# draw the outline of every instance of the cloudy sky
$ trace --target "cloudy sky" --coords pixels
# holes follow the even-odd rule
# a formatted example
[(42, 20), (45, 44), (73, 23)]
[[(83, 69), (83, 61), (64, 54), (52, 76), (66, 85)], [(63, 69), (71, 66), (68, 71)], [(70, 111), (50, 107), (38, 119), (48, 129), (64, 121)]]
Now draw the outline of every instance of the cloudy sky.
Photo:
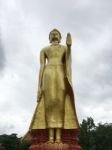
[(94, 118), (95, 122), (112, 122), (112, 29), (112, 1), (110, 0), (40, 0), (0, 0), (0, 134), (6, 133), (8, 134), (12, 133), (17, 133), (22, 136), (28, 129), (36, 104), (37, 87), (39, 70), (39, 54), (41, 49), (45, 46), (49, 44), (48, 37), (49, 31), (56, 27), (62, 32), (62, 44), (65, 44), (65, 40), (67, 32), (71, 32), (73, 41), (72, 50), (72, 76), (75, 95), (76, 101), (75, 99), (77, 114), (80, 122), (89, 115)]

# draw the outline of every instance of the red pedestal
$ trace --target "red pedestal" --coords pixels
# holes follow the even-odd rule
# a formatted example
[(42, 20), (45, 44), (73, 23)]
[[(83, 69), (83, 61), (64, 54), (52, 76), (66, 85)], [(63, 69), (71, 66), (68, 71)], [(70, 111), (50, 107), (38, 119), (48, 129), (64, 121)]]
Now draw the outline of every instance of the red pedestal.
[(77, 139), (79, 131), (78, 130), (68, 129), (63, 129), (62, 132), (62, 143), (58, 144), (59, 143), (52, 143), (54, 144), (48, 143), (47, 144), (48, 140), (48, 130), (44, 130), (45, 129), (41, 130), (34, 130), (31, 132), (32, 140), (32, 144), (29, 149), (30, 150), (81, 150), (83, 149), (79, 146), (78, 141), (78, 137)]

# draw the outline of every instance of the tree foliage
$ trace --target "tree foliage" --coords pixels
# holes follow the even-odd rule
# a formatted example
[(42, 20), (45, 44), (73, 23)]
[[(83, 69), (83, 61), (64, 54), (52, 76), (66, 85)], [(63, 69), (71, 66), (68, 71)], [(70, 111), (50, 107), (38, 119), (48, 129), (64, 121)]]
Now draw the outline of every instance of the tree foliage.
[(97, 125), (95, 125), (94, 120), (90, 117), (85, 120), (84, 119), (80, 125), (80, 129), (79, 142), (83, 149), (84, 150), (112, 150), (112, 124), (110, 123), (103, 123), (105, 124), (100, 123)]
[(27, 150), (29, 146), (31, 143), (29, 142), (25, 142), (21, 143), (20, 137), (19, 139), (16, 134), (6, 135), (5, 133), (4, 135), (0, 135), (0, 142), (5, 148), (5, 150)]

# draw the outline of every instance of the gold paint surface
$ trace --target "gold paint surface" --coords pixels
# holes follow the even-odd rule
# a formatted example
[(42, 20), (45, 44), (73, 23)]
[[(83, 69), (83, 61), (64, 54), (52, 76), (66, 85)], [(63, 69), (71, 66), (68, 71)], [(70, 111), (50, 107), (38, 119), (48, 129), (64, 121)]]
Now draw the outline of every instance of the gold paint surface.
[(66, 44), (68, 46), (64, 46), (60, 44), (61, 36), (57, 31), (53, 32), (50, 32), (49, 38), (50, 40), (51, 45), (42, 49), (40, 55), (40, 65), (41, 63), (39, 77), (38, 94), (37, 99), (38, 103), (35, 110), (30, 126), (30, 130), (35, 129), (58, 128), (71, 129), (74, 129), (79, 128), (79, 124), (77, 118), (74, 102), (74, 95), (72, 86), (71, 73), (71, 35), (69, 34), (67, 35)]

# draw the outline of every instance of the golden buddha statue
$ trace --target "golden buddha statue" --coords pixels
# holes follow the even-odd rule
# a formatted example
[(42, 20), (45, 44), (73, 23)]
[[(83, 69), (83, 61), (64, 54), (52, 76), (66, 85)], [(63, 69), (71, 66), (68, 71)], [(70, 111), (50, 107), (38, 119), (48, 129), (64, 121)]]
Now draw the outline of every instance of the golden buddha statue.
[[(61, 34), (57, 29), (53, 29), (49, 34), (49, 38), (51, 45), (42, 49), (40, 53), (40, 67), (39, 80), (37, 97), (37, 101), (38, 103), (33, 116), (30, 126), (30, 130), (41, 129), (48, 129), (49, 131), (49, 142), (52, 143), (56, 142), (59, 143), (61, 142), (61, 130), (64, 129), (77, 129), (79, 128), (79, 124), (77, 118), (74, 102), (74, 97), (72, 85), (71, 74), (71, 43), (72, 45), (71, 37), (70, 33), (67, 34), (66, 45), (67, 46), (64, 46), (60, 44), (61, 40)], [(53, 134), (55, 133), (56, 135)]]

